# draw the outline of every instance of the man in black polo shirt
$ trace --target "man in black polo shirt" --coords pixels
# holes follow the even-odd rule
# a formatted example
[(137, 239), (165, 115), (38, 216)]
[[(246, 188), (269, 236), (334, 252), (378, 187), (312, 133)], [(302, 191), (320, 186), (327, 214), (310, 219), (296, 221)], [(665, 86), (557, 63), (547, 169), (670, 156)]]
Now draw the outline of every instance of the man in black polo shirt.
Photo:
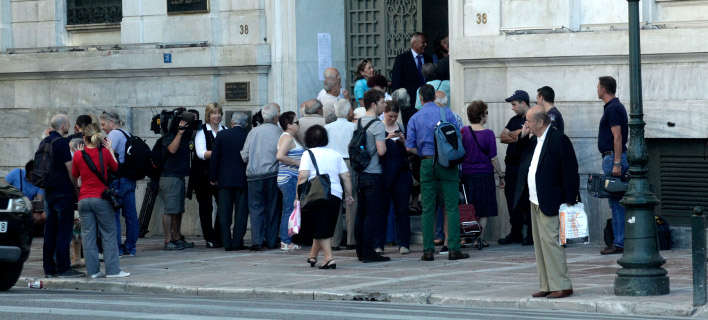
[[(529, 96), (527, 92), (522, 90), (517, 90), (509, 97), (504, 100), (510, 102), (516, 115), (510, 119), (500, 136), (500, 141), (508, 145), (505, 160), (506, 170), (505, 175), (505, 179), (508, 186), (516, 186), (520, 162), (525, 148), (517, 146), (517, 142), (521, 129), (526, 121), (526, 113), (529, 109)], [(530, 207), (528, 199), (522, 199), (516, 209), (513, 204), (515, 197), (515, 187), (504, 188), (504, 190), (510, 217), (511, 231), (506, 237), (498, 240), (499, 245), (505, 245), (515, 243), (522, 243), (525, 245), (529, 245), (533, 244), (531, 229)], [(523, 238), (523, 226), (527, 225), (527, 236)]]
[[(600, 121), (598, 137), (598, 149), (602, 156), (602, 168), (606, 176), (621, 176), (627, 173), (629, 166), (627, 161), (626, 146), (628, 138), (628, 118), (626, 110), (623, 104), (615, 96), (617, 84), (615, 79), (609, 76), (604, 76), (599, 78), (599, 82), (597, 86), (598, 98), (605, 102), (603, 115)], [(608, 199), (610, 207), (612, 211), (612, 223), (614, 239), (613, 245), (605, 248), (601, 251), (602, 255), (623, 253), (624, 237), (625, 209), (618, 203), (622, 196), (612, 196)]]

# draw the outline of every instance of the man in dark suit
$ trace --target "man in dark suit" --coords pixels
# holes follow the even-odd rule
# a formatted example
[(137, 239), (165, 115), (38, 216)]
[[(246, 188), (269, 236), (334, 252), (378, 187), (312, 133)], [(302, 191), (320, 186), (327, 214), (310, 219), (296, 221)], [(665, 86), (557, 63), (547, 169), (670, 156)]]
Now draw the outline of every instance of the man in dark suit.
[(570, 296), (573, 292), (572, 285), (569, 276), (564, 248), (559, 243), (560, 222), (558, 217), (561, 204), (565, 203), (570, 206), (576, 203), (579, 195), (579, 184), (578, 165), (573, 146), (568, 137), (550, 125), (552, 120), (542, 107), (536, 105), (525, 114), (527, 120), (522, 129), (517, 144), (526, 146), (521, 162), (516, 189), (515, 204), (519, 203), (522, 197), (528, 197), (531, 208), (532, 230), (540, 287), (540, 291), (531, 296), (535, 298), (545, 297), (550, 299)]
[[(246, 166), (240, 154), (248, 134), (244, 128), (248, 124), (249, 118), (245, 113), (236, 112), (232, 115), (231, 122), (232, 128), (221, 131), (217, 134), (212, 151), (210, 171), (210, 183), (218, 187), (218, 214), (221, 230), (221, 240), (226, 251), (246, 249), (243, 242), (246, 231), (249, 212), (248, 208), (246, 170)], [(233, 238), (231, 234), (231, 229), (232, 219), (234, 223)], [(234, 204), (236, 208), (234, 217)]]
[[(410, 97), (417, 97), (416, 91), (426, 82), (421, 71), (424, 64), (433, 62), (432, 57), (424, 54), (425, 49), (427, 46), (427, 36), (419, 32), (414, 32), (411, 36), (410, 40), (411, 46), (411, 50), (398, 55), (395, 60), (391, 75), (392, 82), (391, 87), (392, 91), (402, 88), (406, 89)], [(402, 121), (406, 127), (410, 118), (417, 110), (413, 108), (403, 109), (402, 116)]]

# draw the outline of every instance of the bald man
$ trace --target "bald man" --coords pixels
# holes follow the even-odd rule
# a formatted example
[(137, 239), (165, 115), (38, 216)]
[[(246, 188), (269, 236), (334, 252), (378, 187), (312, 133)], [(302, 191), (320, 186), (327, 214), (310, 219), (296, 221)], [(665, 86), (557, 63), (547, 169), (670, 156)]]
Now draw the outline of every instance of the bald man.
[[(68, 133), (71, 127), (69, 119), (65, 114), (56, 114), (49, 120), (53, 131), (39, 144), (52, 143), (53, 172), (48, 183), (44, 186), (45, 194), (45, 211), (46, 217), (43, 250), (43, 267), (46, 277), (84, 277), (85, 273), (76, 271), (70, 268), (70, 243), (73, 235), (74, 205), (76, 201), (76, 179), (70, 174), (72, 166), (72, 159), (68, 140), (61, 138)], [(35, 167), (40, 167), (41, 163), (35, 163)]]
[(326, 124), (325, 119), (323, 116), (323, 103), (316, 99), (312, 99), (307, 101), (302, 104), (300, 109), (301, 113), (301, 117), (299, 119), (299, 125), (300, 127), (295, 137), (298, 142), (307, 149), (305, 143), (305, 132), (311, 127), (315, 125), (320, 125), (324, 127)]
[(569, 138), (559, 130), (551, 125), (551, 118), (542, 107), (537, 105), (530, 109), (526, 115), (526, 122), (522, 128), (517, 144), (525, 147), (520, 166), (515, 196), (515, 207), (524, 196), (530, 200), (533, 239), (540, 287), (540, 291), (531, 295), (535, 298), (545, 297), (549, 299), (562, 298), (572, 295), (573, 291), (568, 271), (565, 250), (559, 243), (560, 224), (559, 217), (559, 208), (564, 203), (572, 207), (579, 199), (579, 185), (578, 165), (573, 146)]
[[(329, 94), (337, 100), (344, 99), (349, 100), (349, 95), (348, 91), (344, 89), (341, 85), (341, 76), (338, 70), (334, 67), (330, 67), (325, 69), (323, 73), (324, 83), (324, 88), (318, 93), (317, 99), (325, 103), (326, 96)], [(327, 89), (328, 85), (328, 79), (338, 81), (329, 81), (332, 83), (339, 82), (340, 86), (338, 90), (338, 94), (335, 95), (331, 94), (336, 92), (328, 92), (331, 91)]]

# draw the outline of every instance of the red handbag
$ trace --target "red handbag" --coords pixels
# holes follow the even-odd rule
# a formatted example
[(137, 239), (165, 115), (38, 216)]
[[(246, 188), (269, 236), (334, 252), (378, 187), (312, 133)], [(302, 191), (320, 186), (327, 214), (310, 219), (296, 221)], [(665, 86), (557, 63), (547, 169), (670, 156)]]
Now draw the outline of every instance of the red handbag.
[(462, 185), (463, 193), (465, 201), (465, 204), (459, 204), (460, 218), (460, 230), (461, 236), (472, 236), (476, 237), (480, 235), (482, 230), (481, 225), (479, 224), (475, 209), (473, 204), (469, 204), (467, 197), (466, 192), (464, 185)]

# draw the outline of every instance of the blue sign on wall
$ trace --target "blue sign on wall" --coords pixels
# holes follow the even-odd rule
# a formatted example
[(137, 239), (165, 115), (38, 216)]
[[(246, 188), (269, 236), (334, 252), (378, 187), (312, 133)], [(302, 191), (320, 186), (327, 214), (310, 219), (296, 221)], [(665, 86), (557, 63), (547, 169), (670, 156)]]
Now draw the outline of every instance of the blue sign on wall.
[(172, 54), (170, 53), (163, 53), (163, 59), (164, 63), (172, 63)]

